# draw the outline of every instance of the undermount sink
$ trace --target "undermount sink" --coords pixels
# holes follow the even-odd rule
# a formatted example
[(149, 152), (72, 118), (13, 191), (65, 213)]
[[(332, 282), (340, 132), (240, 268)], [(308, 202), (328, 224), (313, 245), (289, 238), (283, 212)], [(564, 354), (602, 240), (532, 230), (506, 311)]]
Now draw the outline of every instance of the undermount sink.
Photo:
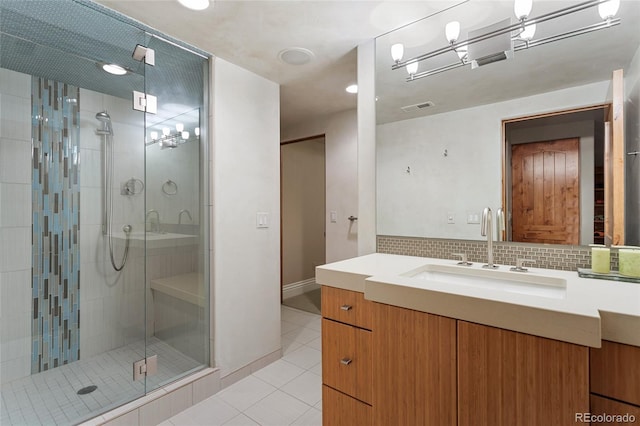
[(404, 276), (426, 281), (455, 285), (488, 289), (493, 290), (558, 299), (564, 299), (566, 295), (566, 280), (561, 278), (545, 276), (529, 272), (516, 272), (484, 269), (477, 267), (454, 266), (433, 264), (429, 264), (403, 274)]

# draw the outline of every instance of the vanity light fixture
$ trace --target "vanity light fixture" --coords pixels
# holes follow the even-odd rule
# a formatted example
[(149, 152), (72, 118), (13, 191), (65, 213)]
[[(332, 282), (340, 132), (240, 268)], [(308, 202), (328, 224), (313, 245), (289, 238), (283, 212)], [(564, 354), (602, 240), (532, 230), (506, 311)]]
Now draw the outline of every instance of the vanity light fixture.
[(395, 63), (399, 63), (402, 59), (404, 54), (404, 48), (403, 44), (399, 43), (398, 43), (391, 46), (391, 56)]
[[(460, 29), (460, 23), (456, 21), (449, 22), (445, 27), (445, 37), (449, 45), (402, 61), (403, 51), (403, 44), (394, 44), (390, 50), (394, 61), (391, 68), (395, 70), (406, 67), (408, 73), (407, 82), (437, 74), (474, 63), (474, 69), (483, 58), (473, 61), (469, 60), (469, 47), (477, 43), (486, 42), (491, 39), (507, 35), (511, 40), (512, 49), (505, 53), (501, 59), (511, 58), (513, 52), (562, 40), (618, 25), (622, 20), (615, 17), (620, 6), (620, 0), (590, 0), (560, 9), (531, 18), (529, 16), (533, 7), (533, 0), (514, 0), (514, 13), (518, 23), (494, 25), (486, 28), (487, 32), (481, 33), (465, 40), (459, 41)], [(534, 39), (537, 26), (562, 17), (591, 8), (598, 6), (598, 11), (602, 21), (582, 27), (539, 39)], [(447, 65), (418, 72), (418, 63), (435, 57), (456, 52), (459, 61)], [(497, 57), (503, 52), (495, 52)], [(495, 60), (488, 60), (484, 63), (490, 63)]]
[(199, 11), (204, 10), (208, 8), (210, 4), (210, 0), (178, 0), (179, 3), (185, 7), (189, 9)]
[(536, 23), (534, 22), (527, 22), (529, 23), (525, 23), (523, 30), (518, 35), (519, 38), (528, 42), (532, 40), (535, 34), (536, 28)]
[(419, 63), (416, 61), (417, 62), (413, 62), (406, 65), (406, 70), (409, 75), (409, 79), (411, 79), (412, 80), (417, 72), (418, 71)]
[(533, 4), (533, 0), (514, 0), (514, 12), (517, 19), (521, 21), (526, 20), (531, 12)]
[[(161, 149), (171, 148), (175, 148), (189, 140), (191, 136), (190, 132), (184, 129), (184, 123), (175, 123), (176, 132), (172, 133), (171, 128), (166, 126), (161, 129), (161, 134), (157, 131), (149, 131), (149, 138), (151, 140), (144, 145), (148, 146), (158, 144)], [(200, 134), (200, 128), (195, 126), (194, 131), (196, 138), (199, 138)]]
[(452, 22), (447, 23), (445, 27), (445, 34), (446, 38), (450, 44), (452, 44), (456, 42), (460, 34), (460, 22), (456, 21), (452, 21)]
[(599, 14), (603, 20), (609, 20), (613, 18), (617, 13), (620, 6), (620, 0), (610, 0), (602, 2), (598, 6), (598, 10)]

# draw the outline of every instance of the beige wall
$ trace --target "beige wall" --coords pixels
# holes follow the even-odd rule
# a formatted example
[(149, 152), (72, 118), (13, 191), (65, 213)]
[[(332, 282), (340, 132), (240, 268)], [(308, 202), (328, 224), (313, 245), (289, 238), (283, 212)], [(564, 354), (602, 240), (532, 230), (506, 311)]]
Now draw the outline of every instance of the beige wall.
[[(283, 129), (281, 133), (281, 141), (288, 141), (321, 134), (325, 134), (326, 156), (326, 205), (325, 209), (326, 237), (326, 262), (332, 262), (358, 256), (358, 222), (351, 223), (347, 218), (351, 215), (358, 216), (358, 134), (357, 113), (356, 108), (312, 120), (287, 129)], [(330, 222), (330, 211), (337, 211), (337, 222)]]
[(325, 198), (325, 149), (324, 137), (281, 145), (282, 225), (282, 281), (284, 285), (298, 282), (315, 277), (315, 266), (325, 264), (324, 212)]

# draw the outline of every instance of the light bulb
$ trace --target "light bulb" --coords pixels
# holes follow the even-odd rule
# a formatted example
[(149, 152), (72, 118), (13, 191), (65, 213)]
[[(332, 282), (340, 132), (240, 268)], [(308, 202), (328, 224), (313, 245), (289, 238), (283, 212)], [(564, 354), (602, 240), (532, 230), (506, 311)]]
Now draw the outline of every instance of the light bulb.
[(180, 123), (176, 123), (175, 127), (176, 127), (177, 132), (182, 132), (184, 129), (184, 124)]
[(189, 138), (189, 132), (187, 131), (182, 131), (181, 134), (182, 139), (188, 140)]
[(209, 7), (209, 0), (178, 0), (179, 3), (188, 8), (194, 10), (203, 10)]
[(449, 43), (455, 43), (455, 42), (458, 38), (460, 34), (460, 23), (457, 21), (454, 21), (447, 23), (445, 27), (445, 34), (447, 39)]
[(196, 136), (200, 136), (200, 128), (198, 127), (197, 126), (194, 130), (194, 132)]
[(391, 46), (391, 55), (393, 60), (397, 63), (401, 61), (404, 53), (404, 48), (403, 44), (399, 43)]
[(418, 62), (414, 62), (406, 65), (406, 69), (409, 75), (411, 76), (415, 75), (418, 69)]
[(607, 20), (613, 18), (617, 14), (620, 4), (620, 0), (609, 0), (599, 4), (598, 7), (598, 11), (600, 15), (603, 20)]
[(167, 136), (169, 135), (171, 130), (170, 129), (169, 127), (164, 127), (163, 126), (162, 131), (163, 136)]
[(529, 41), (534, 37), (536, 30), (536, 24), (532, 22), (533, 23), (527, 23), (524, 28), (522, 32), (518, 36), (523, 40)]
[(356, 84), (352, 84), (352, 85), (347, 86), (345, 90), (349, 93), (356, 94), (358, 91), (358, 87)]
[(531, 12), (533, 0), (514, 0), (514, 13), (518, 20), (522, 20), (527, 18)]
[(119, 65), (115, 64), (104, 64), (103, 66), (102, 64), (102, 69), (107, 72), (114, 75), (124, 75), (128, 73), (126, 69)]
[(151, 139), (153, 140), (157, 140), (158, 138), (158, 132), (154, 131), (151, 131), (150, 134)]

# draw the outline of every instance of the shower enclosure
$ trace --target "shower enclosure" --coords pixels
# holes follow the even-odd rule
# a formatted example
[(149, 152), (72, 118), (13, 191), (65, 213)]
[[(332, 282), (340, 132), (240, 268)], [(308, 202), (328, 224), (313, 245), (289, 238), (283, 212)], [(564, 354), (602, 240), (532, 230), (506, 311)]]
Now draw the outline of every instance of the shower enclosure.
[(75, 424), (140, 397), (157, 388), (209, 365), (209, 296), (207, 100), (209, 56), (88, 0), (0, 0), (0, 384), (2, 425)]

